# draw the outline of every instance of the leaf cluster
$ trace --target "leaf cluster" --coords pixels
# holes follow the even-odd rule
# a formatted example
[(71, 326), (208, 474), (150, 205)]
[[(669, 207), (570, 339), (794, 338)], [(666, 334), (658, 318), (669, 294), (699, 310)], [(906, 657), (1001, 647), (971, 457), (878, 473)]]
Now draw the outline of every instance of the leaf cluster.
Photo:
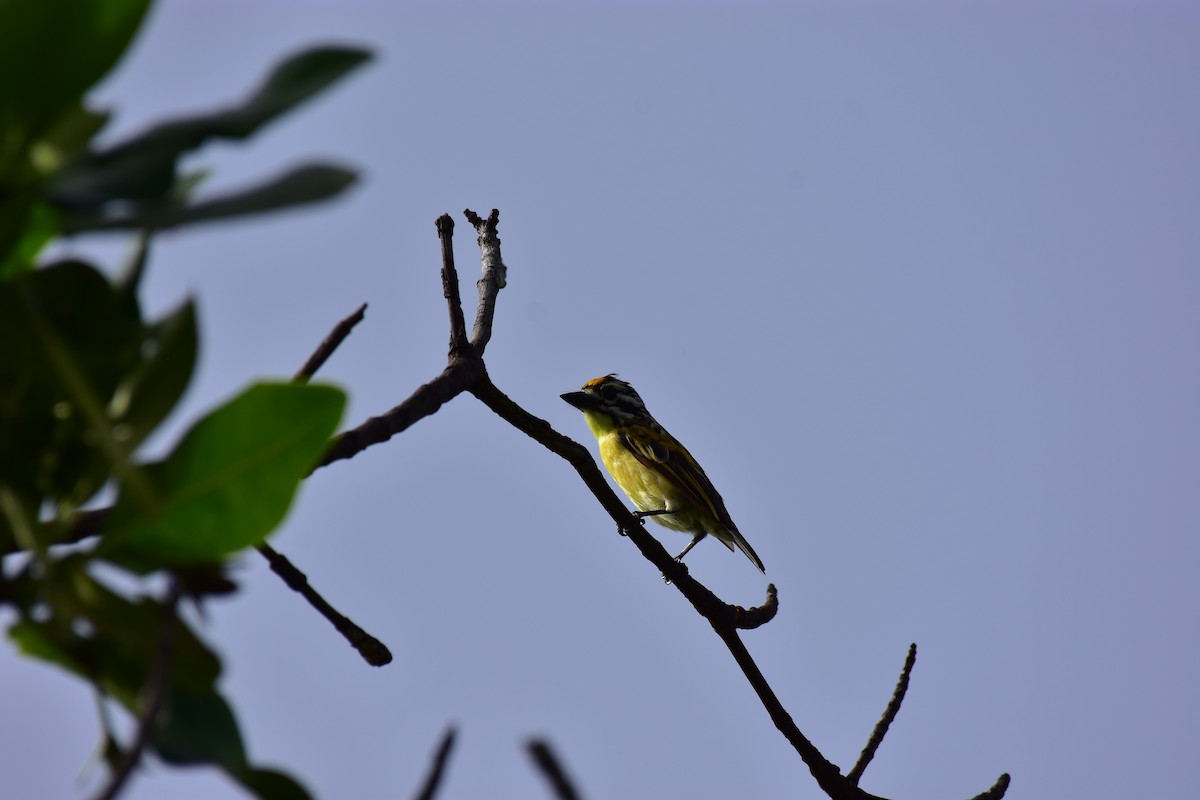
[[(15, 618), (7, 635), (22, 653), (57, 666), (90, 683), (101, 700), (104, 753), (113, 774), (104, 796), (114, 796), (145, 749), (171, 765), (216, 765), (259, 797), (304, 798), (308, 794), (294, 778), (250, 763), (231, 706), (218, 690), (221, 661), (194, 629), (205, 599), (237, 590), (224, 568), (239, 552), (263, 543), (286, 515), (300, 482), (318, 460), (341, 418), (346, 396), (335, 387), (285, 382), (257, 382), (197, 420), (162, 459), (146, 460), (139, 450), (179, 403), (195, 369), (199, 338), (196, 304), (190, 299), (158, 318), (146, 319), (137, 297), (154, 231), (284, 208), (336, 196), (354, 182), (355, 174), (344, 167), (315, 163), (209, 199), (193, 199), (202, 174), (181, 172), (181, 160), (215, 139), (246, 140), (368, 61), (367, 52), (342, 46), (310, 49), (283, 60), (242, 100), (215, 111), (166, 121), (128, 139), (102, 148), (96, 142), (110, 115), (87, 106), (86, 93), (120, 61), (144, 19), (150, 0), (63, 0), (0, 0), (0, 261), (0, 556), (0, 602)], [(99, 266), (76, 258), (45, 263), (40, 254), (59, 236), (103, 230), (138, 231), (137, 245), (124, 273), (111, 280)], [(62, 546), (82, 509), (100, 497), (117, 498), (98, 535), (84, 544)], [(122, 744), (108, 716), (117, 709), (135, 719), (136, 736)]]

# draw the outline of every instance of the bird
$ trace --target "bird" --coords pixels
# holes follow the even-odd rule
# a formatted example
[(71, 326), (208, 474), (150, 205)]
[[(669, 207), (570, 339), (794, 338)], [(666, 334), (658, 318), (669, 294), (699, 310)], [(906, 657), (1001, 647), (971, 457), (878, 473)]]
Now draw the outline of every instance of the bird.
[(598, 441), (601, 458), (612, 477), (637, 508), (638, 519), (649, 517), (666, 528), (692, 534), (692, 541), (675, 557), (678, 562), (705, 537), (711, 535), (732, 551), (737, 547), (761, 572), (766, 573), (762, 561), (734, 524), (721, 497), (697, 461), (682, 444), (651, 416), (637, 391), (627, 382), (610, 374), (587, 381), (580, 390), (560, 395), (564, 401), (583, 412), (586, 423)]

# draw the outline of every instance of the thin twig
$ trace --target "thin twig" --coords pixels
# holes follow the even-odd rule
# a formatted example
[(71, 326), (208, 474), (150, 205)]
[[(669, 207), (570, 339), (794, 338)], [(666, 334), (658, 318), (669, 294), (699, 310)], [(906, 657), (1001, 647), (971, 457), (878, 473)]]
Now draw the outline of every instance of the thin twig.
[(917, 647), (913, 642), (910, 647), (900, 676), (892, 696), (882, 716), (875, 726), (869, 739), (856, 763), (846, 776), (847, 780), (857, 785), (899, 711), (908, 688), (911, 673), (915, 663)]
[(309, 583), (306, 575), (292, 564), (288, 559), (268, 544), (263, 543), (256, 546), (256, 550), (267, 559), (272, 570), (281, 577), (288, 587), (299, 594), (319, 613), (328, 620), (339, 633), (358, 651), (369, 665), (378, 667), (391, 663), (393, 657), (386, 645), (368, 633), (326, 601)]
[(120, 762), (114, 770), (107, 785), (96, 795), (96, 800), (112, 800), (123, 790), (149, 742), (162, 707), (167, 687), (178, 625), (176, 612), (181, 592), (178, 579), (172, 576), (166, 598), (163, 603), (163, 620), (160, 627), (153, 661), (143, 694), (143, 707), (139, 717), (135, 736)]
[(419, 791), (415, 796), (415, 800), (433, 800), (440, 785), (455, 741), (456, 733), (456, 728), (452, 725), (447, 727), (434, 754), (428, 773)]
[(337, 324), (330, 332), (293, 378), (293, 382), (300, 383), (305, 383), (314, 376), (317, 371), (347, 337), (355, 326), (364, 319), (367, 304), (363, 303), (356, 311)]
[(557, 800), (580, 800), (581, 796), (569, 778), (548, 742), (535, 739), (527, 742), (527, 750), (535, 764), (552, 789)]

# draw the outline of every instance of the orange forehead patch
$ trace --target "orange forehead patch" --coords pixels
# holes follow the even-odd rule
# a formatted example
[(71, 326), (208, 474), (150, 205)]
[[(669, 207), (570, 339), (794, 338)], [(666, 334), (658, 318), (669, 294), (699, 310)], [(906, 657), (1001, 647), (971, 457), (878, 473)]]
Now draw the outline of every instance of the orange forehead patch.
[(584, 384), (583, 388), (590, 388), (601, 385), (610, 379), (615, 377), (615, 373), (599, 377), (588, 381)]

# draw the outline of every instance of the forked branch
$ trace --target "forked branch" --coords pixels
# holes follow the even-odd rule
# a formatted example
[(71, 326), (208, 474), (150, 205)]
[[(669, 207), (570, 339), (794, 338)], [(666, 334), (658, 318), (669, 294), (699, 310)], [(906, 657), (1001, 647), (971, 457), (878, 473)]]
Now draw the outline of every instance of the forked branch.
[[(586, 447), (555, 431), (549, 423), (527, 412), (493, 384), (483, 363), (482, 351), (490, 337), (497, 292), (504, 286), (504, 270), (496, 234), (499, 213), (494, 210), (486, 221), (469, 211), (467, 217), (477, 229), (484, 267), (484, 278), (479, 281), (480, 298), (472, 340), (472, 353), (464, 359), (473, 367), (467, 389), (503, 419), (567, 461), (624, 534), (712, 626), (738, 664), (777, 728), (797, 751), (824, 792), (835, 800), (881, 800), (856, 785), (871, 758), (865, 750), (852, 776), (845, 776), (805, 737), (773, 691), (740, 638), (739, 630), (757, 627), (772, 619), (779, 609), (775, 585), (768, 585), (766, 602), (758, 608), (745, 609), (725, 603), (690, 575), (686, 566), (675, 559), (649, 534), (611, 489)], [(899, 709), (912, 667), (908, 663), (886, 712), (870, 738), (868, 748), (872, 756)], [(1010, 781), (1005, 773), (991, 788), (975, 800), (1000, 800)], [(453, 259), (443, 259), (443, 282), (454, 274)], [(448, 372), (454, 367), (456, 354), (452, 349)], [(458, 293), (446, 292), (449, 303)], [(439, 222), (439, 233), (447, 227)]]

